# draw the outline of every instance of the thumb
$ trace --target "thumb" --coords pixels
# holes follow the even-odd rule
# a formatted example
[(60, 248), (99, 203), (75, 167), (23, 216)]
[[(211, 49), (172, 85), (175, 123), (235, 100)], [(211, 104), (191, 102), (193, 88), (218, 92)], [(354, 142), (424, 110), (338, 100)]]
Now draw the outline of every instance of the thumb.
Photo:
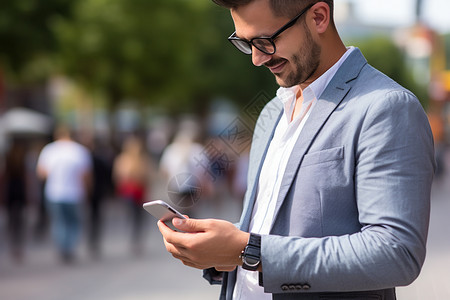
[(178, 229), (185, 232), (196, 232), (203, 231), (202, 229), (200, 220), (190, 219), (191, 218), (183, 219), (179, 218), (175, 218), (172, 220), (172, 224)]

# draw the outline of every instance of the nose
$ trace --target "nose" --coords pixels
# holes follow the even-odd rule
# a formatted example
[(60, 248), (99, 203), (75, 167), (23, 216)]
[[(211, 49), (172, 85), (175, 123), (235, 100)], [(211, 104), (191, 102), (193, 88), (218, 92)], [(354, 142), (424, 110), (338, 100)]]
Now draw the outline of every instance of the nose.
[(271, 59), (271, 55), (266, 54), (262, 52), (253, 46), (252, 47), (252, 63), (256, 66), (260, 66), (262, 65)]

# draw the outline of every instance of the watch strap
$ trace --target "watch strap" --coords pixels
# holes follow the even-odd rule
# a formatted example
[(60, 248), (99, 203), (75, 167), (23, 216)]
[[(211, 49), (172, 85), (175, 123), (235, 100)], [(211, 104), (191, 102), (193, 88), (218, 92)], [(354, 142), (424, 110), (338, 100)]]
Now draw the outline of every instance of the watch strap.
[(259, 234), (251, 233), (250, 234), (248, 244), (249, 245), (256, 246), (254, 247), (260, 248), (261, 246), (261, 236)]
[(261, 257), (261, 236), (257, 234), (251, 233), (250, 234), (250, 235), (248, 243), (241, 255), (242, 261), (243, 263), (242, 268), (248, 270), (252, 271), (256, 271), (260, 263)]

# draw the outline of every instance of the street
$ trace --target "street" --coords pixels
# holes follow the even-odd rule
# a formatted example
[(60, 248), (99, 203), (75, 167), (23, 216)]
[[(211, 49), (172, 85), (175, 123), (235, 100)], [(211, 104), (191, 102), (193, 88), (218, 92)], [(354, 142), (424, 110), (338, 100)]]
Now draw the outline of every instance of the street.
[[(146, 235), (144, 251), (141, 256), (134, 256), (130, 250), (127, 219), (121, 212), (123, 208), (119, 202), (111, 202), (105, 212), (105, 225), (101, 258), (97, 260), (90, 257), (84, 239), (79, 251), (79, 257), (74, 265), (61, 265), (50, 241), (43, 243), (29, 242), (26, 249), (26, 256), (23, 264), (17, 264), (12, 261), (3, 242), (0, 246), (0, 300), (73, 300), (77, 299), (90, 300), (108, 299), (113, 300), (170, 299), (196, 300), (201, 299), (218, 299), (219, 287), (209, 285), (201, 276), (201, 271), (186, 267), (166, 252), (154, 219), (149, 214), (146, 219)], [(428, 244), (428, 252), (425, 264), (419, 278), (410, 286), (397, 288), (398, 300), (441, 300), (450, 299), (450, 236), (448, 232), (450, 228), (450, 176), (448, 175), (433, 185), (432, 200), (432, 211)], [(219, 209), (209, 206), (200, 214), (205, 217), (223, 217), (233, 222), (237, 221), (239, 213), (238, 203), (225, 204)], [(3, 229), (4, 224), (0, 224)]]
[[(398, 300), (446, 300), (450, 299), (450, 288), (449, 284), (450, 278), (450, 219), (449, 215), (450, 209), (450, 178), (448, 169), (450, 165), (447, 163), (447, 175), (439, 181), (435, 181), (433, 185), (432, 196), (432, 206), (429, 233), (427, 247), (427, 256), (422, 271), (417, 280), (407, 287), (397, 289)], [(449, 158), (447, 154), (447, 162)]]

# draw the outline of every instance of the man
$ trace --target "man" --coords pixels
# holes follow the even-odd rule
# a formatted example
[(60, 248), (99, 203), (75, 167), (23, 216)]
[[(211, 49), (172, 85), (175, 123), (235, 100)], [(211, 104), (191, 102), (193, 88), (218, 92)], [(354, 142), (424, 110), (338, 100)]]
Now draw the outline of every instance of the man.
[(333, 1), (215, 0), (218, 4), (230, 8), (236, 31), (228, 38), (241, 51), (252, 56), (253, 65), (269, 67), (280, 86), (276, 97), (266, 105), (257, 122), (250, 156), (248, 184), (242, 216), (237, 228), (224, 220), (173, 220), (174, 226), (189, 233), (174, 232), (162, 223), (158, 223), (168, 252), (188, 266), (206, 269), (205, 276), (215, 283), (221, 275), (214, 270), (223, 271), (221, 299), (395, 299), (395, 286), (408, 285), (417, 277), (424, 261), (430, 206), (430, 192), (434, 169), (433, 141), (425, 113), (414, 95), (369, 65), (357, 48), (344, 46), (333, 23)]
[(45, 146), (42, 150), (39, 156), (37, 166), (37, 175), (45, 181), (44, 193), (49, 209), (52, 228), (52, 234), (64, 263), (69, 263), (73, 262), (79, 235), (81, 228), (81, 221), (79, 215), (82, 201), (86, 199), (91, 185), (92, 175), (92, 165), (91, 156), (88, 149), (72, 140), (69, 128), (65, 126), (60, 126), (55, 131), (55, 141)]

